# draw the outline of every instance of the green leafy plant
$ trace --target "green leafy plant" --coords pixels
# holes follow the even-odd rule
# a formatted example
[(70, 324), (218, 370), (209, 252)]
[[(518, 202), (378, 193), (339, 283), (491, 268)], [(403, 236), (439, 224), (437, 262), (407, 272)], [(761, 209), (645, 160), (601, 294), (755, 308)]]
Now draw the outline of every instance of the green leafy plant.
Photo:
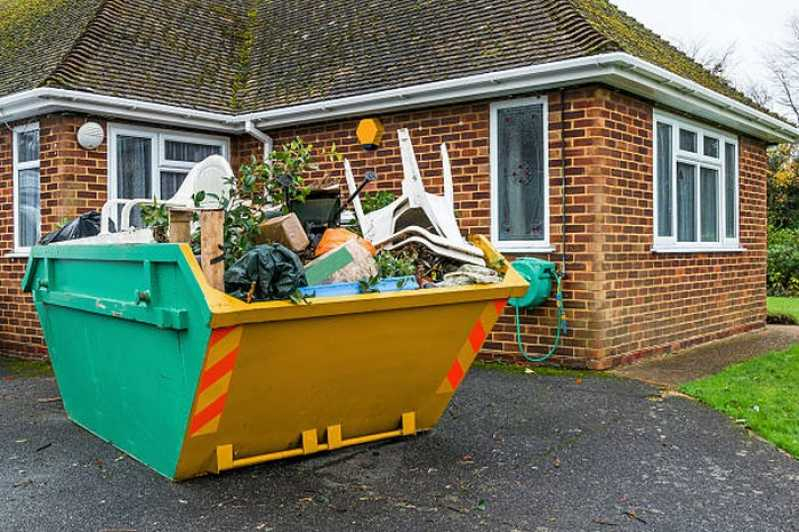
[(378, 270), (378, 275), (381, 278), (398, 277), (413, 275), (416, 273), (416, 265), (413, 258), (402, 252), (381, 251), (375, 258)]
[(387, 191), (378, 191), (376, 192), (369, 192), (360, 194), (361, 203), (365, 214), (378, 210), (390, 204), (397, 199), (394, 193)]
[(167, 206), (163, 203), (159, 203), (154, 196), (152, 203), (143, 205), (140, 208), (142, 222), (144, 226), (152, 229), (154, 239), (158, 242), (165, 242), (168, 240), (169, 216)]
[(776, 229), (772, 227), (769, 232), (768, 253), (767, 283), (768, 295), (773, 296), (799, 296), (799, 230), (793, 229)]
[(360, 293), (374, 293), (379, 292), (377, 286), (379, 283), (381, 278), (379, 274), (377, 275), (362, 279), (358, 283)]
[[(318, 171), (319, 167), (315, 158), (313, 145), (304, 143), (299, 137), (271, 152), (269, 159), (271, 163), (259, 162), (254, 156), (249, 164), (242, 165), (237, 176), (230, 176), (226, 182), (229, 186), (229, 193), (218, 199), (225, 213), (224, 228), (224, 251), (226, 267), (232, 265), (248, 250), (256, 245), (256, 241), (260, 235), (260, 225), (267, 221), (267, 209), (275, 205), (280, 205), (282, 212), (286, 213), (290, 203), (296, 201), (303, 202), (309, 191), (304, 178), (311, 172)], [(341, 156), (333, 145), (328, 149), (319, 152), (330, 161), (340, 160)]]

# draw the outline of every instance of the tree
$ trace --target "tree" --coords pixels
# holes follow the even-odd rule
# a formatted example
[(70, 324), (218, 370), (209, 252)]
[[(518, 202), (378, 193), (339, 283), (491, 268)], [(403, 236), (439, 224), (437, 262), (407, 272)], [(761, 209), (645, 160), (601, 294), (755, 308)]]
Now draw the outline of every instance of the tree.
[(737, 44), (733, 41), (723, 48), (716, 48), (709, 45), (705, 39), (698, 39), (694, 40), (677, 40), (676, 45), (682, 52), (695, 61), (700, 64), (713, 74), (722, 78), (731, 85), (733, 85), (730, 79), (729, 72), (736, 67), (736, 50)]
[(780, 46), (776, 53), (766, 60), (772, 72), (778, 95), (777, 102), (793, 114), (794, 119), (799, 123), (799, 15), (792, 17), (788, 24), (792, 37)]

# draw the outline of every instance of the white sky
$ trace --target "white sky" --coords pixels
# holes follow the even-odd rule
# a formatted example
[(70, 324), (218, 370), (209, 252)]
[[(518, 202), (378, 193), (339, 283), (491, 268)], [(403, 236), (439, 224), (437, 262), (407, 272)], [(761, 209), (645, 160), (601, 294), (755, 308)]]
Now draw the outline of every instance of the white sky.
[(799, 1), (795, 0), (610, 0), (648, 27), (673, 43), (681, 41), (689, 43), (702, 42), (715, 49), (724, 49), (732, 42), (736, 42), (735, 59), (729, 73), (735, 83), (742, 87), (748, 87), (754, 83), (767, 81), (768, 73), (763, 64), (763, 58), (775, 44), (790, 37), (785, 21), (792, 15), (799, 15)]

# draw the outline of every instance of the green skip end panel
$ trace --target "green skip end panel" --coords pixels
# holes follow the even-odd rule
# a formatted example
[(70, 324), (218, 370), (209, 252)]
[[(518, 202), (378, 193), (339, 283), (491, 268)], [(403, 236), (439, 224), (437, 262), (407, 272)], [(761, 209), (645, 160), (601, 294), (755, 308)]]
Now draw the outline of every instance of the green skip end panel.
[(56, 246), (36, 247), (32, 250), (22, 288), (32, 293), (39, 314), (66, 412), (73, 421), (169, 478), (174, 477), (210, 332), (210, 310), (179, 246), (161, 244), (126, 246)]

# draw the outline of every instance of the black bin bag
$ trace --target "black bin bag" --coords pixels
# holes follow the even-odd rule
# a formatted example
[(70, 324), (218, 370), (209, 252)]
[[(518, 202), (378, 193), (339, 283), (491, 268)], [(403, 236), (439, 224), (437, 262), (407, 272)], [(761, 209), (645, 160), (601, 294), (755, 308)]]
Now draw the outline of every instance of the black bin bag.
[(307, 282), (303, 265), (296, 253), (279, 244), (264, 244), (252, 248), (227, 270), (224, 275), (225, 292), (244, 301), (259, 301), (287, 299), (300, 287), (307, 286)]

